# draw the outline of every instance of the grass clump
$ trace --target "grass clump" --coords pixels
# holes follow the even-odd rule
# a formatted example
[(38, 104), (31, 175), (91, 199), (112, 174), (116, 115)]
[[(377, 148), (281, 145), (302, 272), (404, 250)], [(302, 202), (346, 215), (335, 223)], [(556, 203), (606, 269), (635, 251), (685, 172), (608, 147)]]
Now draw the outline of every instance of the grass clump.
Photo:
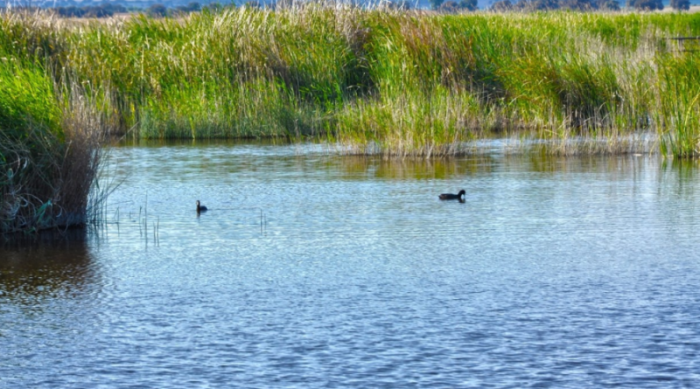
[(33, 232), (49, 228), (83, 225), (88, 222), (100, 198), (90, 195), (97, 176), (101, 153), (102, 139), (101, 126), (94, 111), (94, 107), (76, 87), (68, 85), (59, 86), (37, 59), (8, 52), (4, 47), (0, 51), (0, 234), (20, 232)]
[(660, 99), (660, 110), (655, 116), (661, 135), (661, 149), (664, 154), (682, 157), (691, 157), (700, 155), (700, 132), (698, 128), (700, 124), (700, 63), (696, 56), (680, 56), (678, 57), (665, 58), (659, 62), (659, 88), (664, 96), (674, 96), (674, 98)]
[(59, 139), (63, 136), (61, 126), (61, 112), (56, 103), (52, 80), (41, 68), (28, 64), (23, 64), (19, 59), (0, 52), (0, 126), (3, 130), (3, 135), (9, 138), (14, 138), (18, 139), (27, 136), (26, 129), (32, 127), (37, 127)]

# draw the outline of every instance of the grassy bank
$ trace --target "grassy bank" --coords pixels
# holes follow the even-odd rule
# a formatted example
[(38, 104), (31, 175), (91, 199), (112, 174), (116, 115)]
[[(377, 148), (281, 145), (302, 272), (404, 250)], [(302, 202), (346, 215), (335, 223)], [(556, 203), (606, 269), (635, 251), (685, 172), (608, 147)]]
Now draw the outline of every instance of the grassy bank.
[(96, 113), (91, 113), (93, 107), (79, 90), (63, 90), (56, 85), (50, 74), (36, 62), (23, 57), (9, 55), (0, 51), (0, 235), (22, 232), (33, 232), (50, 228), (84, 225), (90, 218), (101, 196), (90, 196), (98, 171), (102, 142), (102, 135)]
[(281, 136), (288, 137), (325, 136), (356, 153), (375, 152), (399, 155), (448, 155), (463, 152), (463, 142), (498, 134), (521, 134), (550, 141), (556, 153), (613, 153), (637, 151), (640, 146), (632, 140), (643, 132), (658, 140), (657, 150), (682, 158), (700, 153), (700, 73), (695, 52), (683, 52), (667, 37), (700, 35), (700, 16), (695, 14), (627, 14), (555, 13), (442, 15), (348, 9), (337, 10), (311, 5), (302, 9), (274, 11), (241, 8), (220, 13), (197, 13), (181, 19), (152, 19), (144, 17), (76, 24), (44, 15), (4, 15), (0, 21), (0, 47), (10, 56), (41, 65), (51, 79), (60, 85), (79, 84), (104, 124), (138, 138), (225, 138)]

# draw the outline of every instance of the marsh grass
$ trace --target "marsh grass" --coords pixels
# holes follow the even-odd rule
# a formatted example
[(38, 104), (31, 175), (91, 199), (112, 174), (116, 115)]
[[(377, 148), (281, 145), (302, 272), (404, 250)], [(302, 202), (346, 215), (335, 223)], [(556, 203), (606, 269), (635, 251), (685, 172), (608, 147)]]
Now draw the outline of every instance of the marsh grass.
[(700, 154), (700, 132), (698, 128), (700, 124), (700, 62), (696, 55), (682, 55), (677, 57), (665, 58), (659, 62), (659, 88), (664, 96), (676, 96), (671, 99), (660, 99), (660, 111), (655, 115), (658, 127), (662, 129), (661, 149), (664, 154), (682, 157), (692, 157)]
[[(98, 106), (78, 84), (59, 84), (38, 60), (11, 54), (4, 50), (0, 62), (0, 233), (33, 232), (51, 228), (81, 226), (93, 220), (107, 191), (95, 186), (98, 175), (105, 132)], [(23, 46), (21, 50), (36, 51)]]
[(59, 136), (48, 131), (38, 123), (28, 126), (20, 138), (3, 133), (0, 139), (1, 166), (3, 175), (0, 185), (2, 200), (0, 216), (0, 231), (4, 233), (23, 232), (34, 232), (51, 228), (65, 228), (84, 225), (90, 222), (95, 222), (99, 214), (102, 201), (106, 198), (109, 188), (96, 186), (104, 139), (94, 125), (94, 119), (79, 110), (83, 107), (69, 107), (73, 110), (63, 112), (63, 124), (67, 130)]
[(379, 153), (389, 156), (434, 157), (470, 152), (470, 142), (497, 134), (507, 137), (532, 137), (536, 144), (549, 144), (551, 153), (618, 153), (645, 150), (649, 133), (658, 138), (659, 150), (670, 156), (686, 157), (698, 155), (698, 98), (695, 55), (676, 51), (667, 37), (700, 35), (700, 18), (691, 14), (619, 14), (559, 12), (553, 13), (446, 15), (408, 11), (365, 10), (352, 7), (311, 3), (272, 11), (245, 7), (215, 13), (203, 12), (176, 19), (139, 17), (74, 25), (42, 14), (0, 17), (0, 47), (11, 57), (42, 64), (59, 84), (80, 84), (103, 123), (115, 133), (128, 133), (135, 138), (242, 138), (251, 137), (320, 138), (343, 144), (347, 153)]

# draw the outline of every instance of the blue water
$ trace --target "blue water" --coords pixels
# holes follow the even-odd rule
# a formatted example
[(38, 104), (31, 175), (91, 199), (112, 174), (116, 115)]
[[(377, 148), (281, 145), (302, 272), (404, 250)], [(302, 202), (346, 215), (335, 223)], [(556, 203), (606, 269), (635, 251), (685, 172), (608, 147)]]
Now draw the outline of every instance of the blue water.
[[(490, 388), (552, 387), (557, 388), (679, 388), (696, 386), (700, 379), (700, 240), (700, 174), (697, 163), (671, 164), (649, 156), (563, 159), (493, 154), (447, 161), (418, 162), (342, 157), (326, 154), (322, 147), (215, 144), (115, 148), (104, 183), (121, 182), (107, 204), (107, 224), (69, 240), (6, 245), (0, 251), (0, 388), (134, 388), (138, 387), (351, 388)], [(466, 203), (438, 201), (438, 193), (466, 190)], [(211, 210), (197, 216), (193, 203), (199, 198)]]

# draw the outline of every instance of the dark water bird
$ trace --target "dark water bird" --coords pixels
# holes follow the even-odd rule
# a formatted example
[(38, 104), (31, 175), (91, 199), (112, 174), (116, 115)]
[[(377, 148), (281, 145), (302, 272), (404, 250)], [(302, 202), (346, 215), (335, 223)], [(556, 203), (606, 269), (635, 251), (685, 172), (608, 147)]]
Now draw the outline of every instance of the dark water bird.
[(197, 213), (204, 212), (208, 210), (208, 209), (206, 206), (202, 205), (201, 204), (199, 200), (197, 200), (196, 203), (196, 207)]
[(449, 193), (445, 194), (440, 194), (439, 197), (440, 200), (459, 200), (460, 202), (464, 202), (463, 198), (461, 197), (466, 195), (466, 191), (464, 190), (460, 190), (457, 194), (453, 194)]

